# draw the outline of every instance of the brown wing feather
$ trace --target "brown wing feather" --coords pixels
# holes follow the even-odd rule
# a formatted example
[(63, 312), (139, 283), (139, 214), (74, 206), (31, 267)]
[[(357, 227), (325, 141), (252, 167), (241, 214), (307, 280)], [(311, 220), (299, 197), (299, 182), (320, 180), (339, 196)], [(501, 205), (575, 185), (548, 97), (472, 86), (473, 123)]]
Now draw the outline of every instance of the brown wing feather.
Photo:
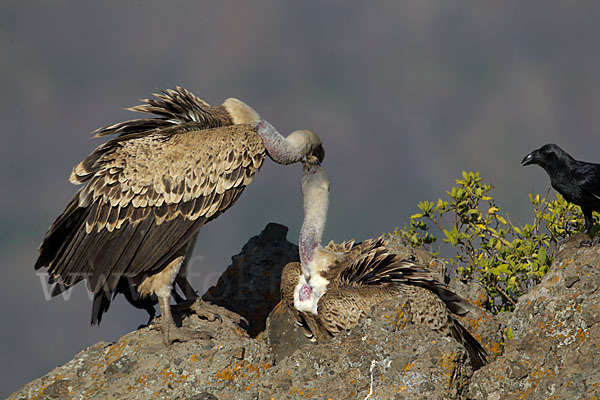
[(92, 163), (86, 163), (86, 184), (74, 198), (65, 211), (51, 227), (43, 244), (36, 268), (46, 266), (59, 283), (69, 286), (85, 278), (90, 279), (90, 289), (97, 290), (106, 276), (112, 277), (104, 288), (112, 291), (120, 276), (132, 276), (156, 272), (165, 262), (199, 230), (203, 223), (216, 217), (233, 205), (264, 160), (265, 150), (257, 133), (248, 125), (243, 124), (199, 131), (194, 124), (184, 124), (153, 134), (114, 142)]
[(452, 292), (445, 284), (436, 279), (433, 272), (424, 265), (405, 260), (395, 254), (386, 247), (387, 242), (381, 238), (363, 242), (357, 250), (352, 249), (338, 267), (339, 278), (336, 283), (341, 287), (348, 287), (360, 285), (404, 284), (426, 288), (443, 300), (452, 313), (459, 315), (463, 315), (473, 309), (473, 305), (466, 300)]
[(70, 180), (74, 183), (83, 183), (93, 176), (96, 163), (108, 152), (120, 142), (146, 137), (160, 132), (164, 134), (170, 128), (185, 125), (191, 126), (197, 130), (216, 128), (233, 124), (232, 118), (223, 106), (211, 106), (182, 87), (176, 87), (175, 91), (170, 89), (155, 95), (156, 99), (142, 99), (142, 104), (128, 108), (127, 110), (157, 115), (156, 117), (135, 119), (110, 125), (100, 128), (95, 131), (97, 137), (112, 135), (117, 135), (117, 137), (100, 146), (85, 159), (74, 167)]
[(95, 132), (97, 137), (115, 134), (121, 136), (135, 134), (142, 132), (147, 133), (183, 123), (190, 122), (195, 122), (203, 129), (219, 127), (234, 124), (223, 106), (217, 106), (213, 107), (184, 88), (178, 86), (175, 90), (169, 89), (154, 95), (156, 99), (141, 99), (142, 104), (127, 108), (127, 110), (155, 115), (158, 117), (137, 119), (110, 125), (100, 128)]

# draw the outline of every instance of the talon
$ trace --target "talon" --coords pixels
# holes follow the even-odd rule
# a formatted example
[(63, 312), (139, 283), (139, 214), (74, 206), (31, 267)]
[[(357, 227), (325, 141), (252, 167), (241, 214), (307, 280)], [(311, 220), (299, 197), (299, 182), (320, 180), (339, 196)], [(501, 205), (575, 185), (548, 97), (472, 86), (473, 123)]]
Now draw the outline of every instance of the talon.
[(167, 327), (167, 333), (163, 332), (163, 341), (166, 347), (169, 347), (173, 343), (177, 341), (180, 342), (185, 342), (195, 340), (211, 340), (214, 338), (212, 334), (206, 331), (193, 331), (183, 327), (177, 327), (174, 325)]

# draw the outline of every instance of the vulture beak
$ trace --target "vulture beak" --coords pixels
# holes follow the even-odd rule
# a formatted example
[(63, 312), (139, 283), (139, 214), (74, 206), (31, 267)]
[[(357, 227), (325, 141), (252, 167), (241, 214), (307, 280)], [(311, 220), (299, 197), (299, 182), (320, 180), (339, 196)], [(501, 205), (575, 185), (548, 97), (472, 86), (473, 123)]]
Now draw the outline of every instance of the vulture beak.
[(321, 163), (317, 157), (313, 155), (307, 155), (309, 156), (305, 156), (302, 160), (302, 164), (305, 170), (306, 171), (310, 170), (316, 167), (320, 167)]
[(539, 154), (537, 150), (532, 151), (532, 152), (525, 156), (521, 162), (522, 166), (530, 165), (531, 164), (536, 164), (539, 160)]
[(322, 145), (320, 145), (313, 151), (313, 155), (318, 159), (319, 163), (322, 163), (325, 157), (325, 151)]

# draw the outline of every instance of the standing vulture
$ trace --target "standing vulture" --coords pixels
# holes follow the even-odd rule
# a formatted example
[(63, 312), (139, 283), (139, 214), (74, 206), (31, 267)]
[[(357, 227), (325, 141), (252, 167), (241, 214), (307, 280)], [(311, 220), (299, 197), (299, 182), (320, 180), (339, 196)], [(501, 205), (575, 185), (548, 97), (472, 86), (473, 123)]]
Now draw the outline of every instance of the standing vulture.
[(281, 288), (282, 301), (294, 314), (296, 321), (311, 340), (321, 341), (345, 329), (352, 328), (376, 305), (383, 301), (397, 298), (404, 300), (409, 304), (413, 322), (423, 324), (442, 334), (451, 336), (464, 345), (469, 354), (473, 366), (476, 370), (485, 364), (487, 353), (481, 345), (451, 314), (463, 315), (473, 308), (471, 304), (449, 290), (446, 285), (436, 280), (431, 272), (424, 266), (402, 259), (386, 247), (386, 241), (380, 238), (357, 244), (352, 241), (336, 245), (331, 242), (325, 248), (320, 245), (325, 224), (328, 204), (329, 181), (316, 158), (310, 156), (304, 164), (302, 183), (304, 218), (299, 241), (300, 261), (286, 265), (282, 273)]
[(159, 94), (128, 110), (155, 115), (110, 125), (96, 131), (96, 136), (115, 135), (112, 139), (101, 145), (74, 167), (70, 179), (71, 183), (84, 185), (50, 227), (41, 246), (35, 269), (48, 267), (49, 283), (55, 283), (54, 296), (85, 278), (89, 290), (95, 294), (91, 323), (99, 323), (116, 291), (126, 292), (133, 285), (141, 297), (156, 295), (161, 309), (163, 338), (167, 346), (176, 340), (183, 341), (198, 338), (198, 334), (175, 327), (171, 313), (169, 299), (175, 279), (189, 296), (190, 288), (184, 276), (186, 265), (201, 227), (224, 212), (234, 204), (262, 164), (267, 153), (277, 163), (288, 164), (300, 161), (310, 154), (323, 160), (324, 152), (320, 138), (310, 130), (295, 131), (285, 139), (252, 109), (240, 100), (229, 98), (221, 106), (211, 106), (185, 89), (179, 87)]

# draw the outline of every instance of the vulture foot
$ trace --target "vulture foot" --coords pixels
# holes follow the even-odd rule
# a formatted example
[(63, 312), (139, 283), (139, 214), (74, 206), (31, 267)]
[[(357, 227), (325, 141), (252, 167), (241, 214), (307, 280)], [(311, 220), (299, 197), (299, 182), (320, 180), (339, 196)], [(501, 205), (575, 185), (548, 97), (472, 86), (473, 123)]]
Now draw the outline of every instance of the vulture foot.
[(163, 341), (168, 348), (174, 341), (184, 342), (192, 340), (203, 340), (212, 339), (212, 335), (204, 331), (195, 331), (185, 327), (177, 327), (173, 318), (171, 307), (169, 303), (169, 295), (162, 297), (159, 296), (159, 303), (161, 310), (162, 317), (161, 320), (161, 328), (163, 335)]
[(214, 337), (208, 332), (204, 331), (195, 331), (185, 327), (177, 327), (174, 322), (167, 323), (163, 323), (161, 327), (163, 335), (163, 341), (165, 346), (169, 347), (173, 343), (177, 341), (181, 342), (185, 342), (193, 340), (209, 340)]
[(248, 325), (247, 319), (239, 315), (234, 312), (222, 307), (203, 300), (198, 298), (197, 299), (172, 306), (173, 312), (179, 312), (183, 311), (192, 312), (200, 317), (212, 322), (218, 320), (219, 322), (223, 322), (222, 316), (226, 317), (238, 324), (242, 322)]

